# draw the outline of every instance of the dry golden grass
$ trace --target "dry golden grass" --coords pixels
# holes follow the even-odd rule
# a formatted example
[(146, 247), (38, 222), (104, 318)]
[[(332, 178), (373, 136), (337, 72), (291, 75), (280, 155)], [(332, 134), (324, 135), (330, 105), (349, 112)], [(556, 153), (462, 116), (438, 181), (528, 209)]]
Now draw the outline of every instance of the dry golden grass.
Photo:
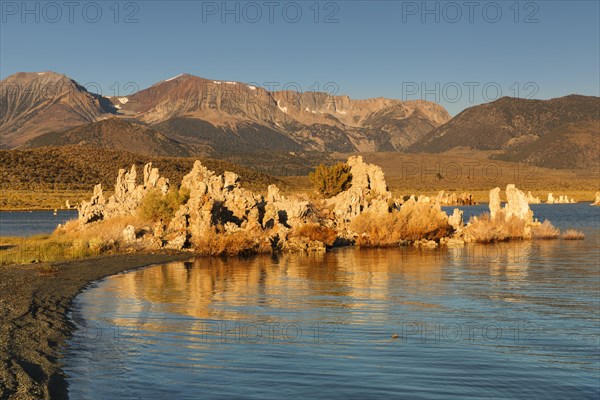
[(557, 239), (560, 235), (560, 230), (552, 225), (547, 219), (542, 224), (533, 228), (532, 231), (533, 237), (536, 239)]
[(197, 253), (208, 256), (224, 256), (247, 255), (272, 252), (272, 248), (267, 235), (262, 235), (258, 232), (251, 233), (242, 231), (231, 233), (218, 232), (213, 228), (201, 238), (194, 240), (194, 249)]
[(410, 201), (402, 205), (400, 210), (385, 214), (366, 212), (355, 218), (351, 225), (351, 229), (358, 234), (356, 244), (362, 246), (382, 247), (398, 245), (405, 241), (414, 241), (423, 239), (436, 240), (448, 235), (452, 229), (448, 223), (446, 214), (437, 206), (432, 204)]
[(312, 224), (306, 224), (294, 229), (290, 232), (289, 237), (305, 237), (313, 241), (318, 241), (323, 243), (329, 247), (333, 246), (337, 238), (337, 232), (333, 229), (319, 225), (319, 224), (314, 223)]
[(105, 242), (112, 241), (119, 242), (123, 237), (123, 231), (128, 225), (132, 225), (137, 230), (144, 228), (149, 228), (148, 222), (135, 215), (124, 215), (88, 224), (81, 228), (79, 222), (76, 220), (69, 221), (61, 227), (56, 230), (50, 237), (54, 239), (71, 240), (98, 241)]
[(351, 229), (359, 235), (356, 240), (356, 244), (360, 246), (380, 247), (395, 246), (401, 243), (403, 239), (401, 232), (400, 219), (397, 212), (383, 215), (373, 214), (375, 213), (365, 212), (357, 217), (351, 224)]
[(567, 240), (582, 240), (585, 238), (585, 234), (583, 232), (575, 230), (576, 229), (568, 229), (561, 235), (562, 239)]
[(506, 219), (503, 211), (499, 211), (496, 218), (492, 219), (489, 213), (484, 213), (479, 216), (471, 218), (465, 229), (466, 235), (473, 241), (480, 243), (489, 243), (510, 240), (518, 240), (524, 238), (526, 225), (525, 221), (519, 219), (513, 216), (507, 220)]
[(69, 240), (54, 239), (47, 236), (43, 238), (36, 237), (20, 238), (16, 240), (1, 237), (0, 241), (5, 244), (0, 245), (0, 265), (4, 266), (8, 265), (23, 264), (79, 259), (91, 256), (95, 256), (105, 252), (111, 252), (109, 248), (104, 246), (101, 242), (77, 240), (73, 241)]
[(493, 222), (489, 213), (485, 213), (479, 216), (471, 218), (465, 230), (466, 233), (473, 241), (481, 243), (489, 243), (507, 240), (507, 232), (500, 225)]
[(144, 229), (151, 229), (138, 217), (129, 215), (113, 218), (109, 220), (96, 222), (81, 228), (77, 220), (69, 221), (50, 235), (37, 235), (25, 238), (5, 237), (0, 238), (0, 265), (8, 265), (41, 262), (61, 261), (81, 258), (114, 252), (122, 250), (123, 231), (127, 225), (133, 225), (137, 230)]

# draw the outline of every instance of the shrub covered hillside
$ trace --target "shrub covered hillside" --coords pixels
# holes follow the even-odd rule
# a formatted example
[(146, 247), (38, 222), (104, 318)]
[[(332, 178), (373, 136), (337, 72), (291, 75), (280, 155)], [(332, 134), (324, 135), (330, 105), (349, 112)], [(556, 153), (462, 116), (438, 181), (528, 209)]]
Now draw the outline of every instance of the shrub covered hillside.
[[(182, 178), (193, 166), (195, 158), (155, 157), (121, 151), (80, 146), (67, 146), (63, 147), (49, 147), (25, 150), (0, 150), (0, 189), (23, 190), (88, 190), (100, 182), (106, 189), (114, 185), (114, 178), (120, 168), (127, 168), (134, 164), (144, 164), (152, 161), (161, 171), (162, 175), (174, 182), (180, 182)], [(280, 183), (278, 179), (229, 162), (203, 158), (202, 162), (219, 173), (229, 170), (238, 173), (246, 186), (253, 188), (263, 188), (272, 183)]]

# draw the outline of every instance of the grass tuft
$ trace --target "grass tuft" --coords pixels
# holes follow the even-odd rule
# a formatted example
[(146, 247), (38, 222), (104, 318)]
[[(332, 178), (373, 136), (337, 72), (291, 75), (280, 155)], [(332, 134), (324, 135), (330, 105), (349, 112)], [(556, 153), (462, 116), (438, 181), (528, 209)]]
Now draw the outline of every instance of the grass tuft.
[(557, 239), (560, 235), (560, 230), (552, 225), (547, 219), (540, 226), (534, 227), (532, 232), (535, 239), (545, 239), (543, 240), (552, 239)]
[(399, 211), (394, 211), (390, 213), (381, 214), (370, 212), (366, 212), (355, 218), (351, 225), (351, 229), (358, 234), (356, 244), (361, 246), (380, 247), (396, 246), (406, 241), (429, 240), (437, 240), (449, 234), (452, 230), (446, 214), (435, 204), (410, 201), (402, 205)]
[(493, 220), (488, 212), (476, 217), (472, 217), (465, 229), (466, 235), (473, 241), (480, 243), (489, 243), (510, 240), (517, 240), (525, 238), (526, 230), (526, 222), (514, 216), (508, 219), (505, 218), (504, 211), (500, 210)]
[(562, 239), (567, 240), (582, 240), (585, 238), (585, 234), (581, 231), (578, 231), (574, 229), (568, 229), (563, 233), (562, 238)]

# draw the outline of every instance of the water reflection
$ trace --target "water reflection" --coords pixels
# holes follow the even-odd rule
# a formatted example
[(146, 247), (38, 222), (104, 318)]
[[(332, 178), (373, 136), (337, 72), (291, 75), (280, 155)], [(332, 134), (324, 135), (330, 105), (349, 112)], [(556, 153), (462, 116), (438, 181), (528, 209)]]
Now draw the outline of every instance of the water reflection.
[[(122, 387), (127, 387), (129, 398), (163, 398), (177, 392), (176, 398), (229, 398), (234, 397), (281, 398), (282, 393), (302, 398), (363, 396), (424, 398), (513, 397), (563, 398), (568, 394), (594, 398), (599, 394), (598, 325), (600, 320), (598, 286), (599, 235), (590, 232), (584, 242), (546, 241), (503, 243), (492, 246), (471, 245), (461, 248), (427, 250), (414, 248), (376, 249), (343, 249), (329, 253), (285, 254), (274, 257), (198, 259), (147, 268), (108, 278), (76, 299), (74, 318), (82, 328), (76, 333), (65, 359), (73, 398), (109, 399), (123, 397)], [(109, 333), (96, 336), (96, 330)]]
[[(283, 310), (289, 314), (322, 309), (360, 310), (364, 312), (339, 314), (344, 323), (361, 323), (378, 315), (404, 304), (415, 311), (433, 308), (448, 308), (448, 302), (437, 301), (450, 291), (459, 290), (462, 296), (478, 299), (483, 297), (496, 301), (545, 303), (549, 307), (563, 307), (555, 297), (539, 296), (537, 292), (528, 290), (531, 286), (548, 284), (555, 280), (570, 283), (570, 290), (594, 292), (597, 288), (593, 280), (579, 279), (581, 274), (597, 278), (597, 269), (587, 267), (600, 253), (589, 243), (584, 250), (581, 242), (549, 241), (525, 241), (488, 246), (475, 245), (459, 248), (429, 250), (409, 248), (364, 250), (347, 249), (334, 252), (266, 257), (221, 259), (199, 259), (149, 268), (110, 278), (103, 288), (113, 293), (118, 302), (102, 293), (93, 302), (102, 308), (105, 300), (115, 307), (113, 324), (126, 322), (118, 316), (145, 315), (154, 311), (159, 304), (161, 311), (200, 319), (233, 320), (259, 317), (268, 320)], [(374, 315), (363, 311), (374, 307), (379, 311)]]

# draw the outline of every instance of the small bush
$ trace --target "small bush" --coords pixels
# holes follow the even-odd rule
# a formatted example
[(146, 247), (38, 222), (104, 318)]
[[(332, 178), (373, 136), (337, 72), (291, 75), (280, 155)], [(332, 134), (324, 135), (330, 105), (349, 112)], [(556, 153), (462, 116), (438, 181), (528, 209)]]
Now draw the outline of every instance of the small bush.
[(431, 240), (437, 240), (448, 235), (452, 230), (446, 214), (437, 205), (410, 201), (401, 206), (399, 211), (383, 214), (377, 214), (370, 212), (366, 212), (355, 218), (351, 225), (352, 230), (358, 234), (357, 244), (363, 246), (372, 246), (376, 247), (397, 246), (404, 241)]
[(158, 221), (167, 222), (171, 220), (181, 205), (186, 204), (189, 198), (189, 191), (186, 189), (182, 189), (178, 190), (174, 189), (169, 190), (165, 196), (157, 189), (152, 189), (147, 193), (143, 199), (139, 209), (139, 214), (143, 219), (151, 221)]
[(318, 241), (323, 243), (329, 247), (333, 246), (337, 238), (337, 234), (335, 230), (318, 224), (305, 224), (295, 229), (290, 233), (290, 237), (305, 237), (313, 241)]
[(562, 239), (567, 240), (582, 240), (585, 238), (585, 234), (583, 232), (572, 229), (568, 229), (563, 233), (562, 238)]
[(219, 229), (211, 228), (203, 237), (195, 240), (194, 245), (196, 251), (201, 254), (209, 256), (225, 256), (246, 255), (270, 252), (272, 247), (265, 245), (264, 238), (258, 237), (252, 233), (243, 231), (231, 233), (218, 232)]
[(313, 185), (316, 191), (326, 197), (332, 197), (346, 190), (350, 187), (352, 177), (350, 171), (350, 167), (345, 163), (338, 163), (332, 166), (328, 166), (321, 164), (316, 167), (315, 171), (309, 174), (309, 178)]
[(524, 239), (526, 229), (526, 222), (514, 216), (506, 220), (505, 216), (503, 211), (499, 211), (493, 220), (489, 213), (484, 213), (480, 216), (471, 218), (465, 229), (466, 234), (474, 241), (480, 243), (488, 243), (519, 239)]
[(501, 229), (498, 225), (493, 223), (489, 213), (484, 213), (477, 217), (472, 217), (465, 229), (466, 232), (473, 241), (481, 243), (489, 243), (507, 240), (506, 232)]
[(119, 242), (123, 237), (123, 231), (128, 225), (132, 225), (136, 230), (146, 226), (147, 221), (143, 221), (139, 216), (131, 215), (123, 215), (81, 226), (80, 222), (76, 220), (69, 221), (60, 228), (51, 234), (51, 239), (63, 241), (96, 241), (107, 242), (114, 241)]
[(534, 227), (532, 232), (534, 238), (539, 239), (557, 239), (560, 235), (560, 230), (552, 225), (548, 220), (545, 220), (540, 226)]

